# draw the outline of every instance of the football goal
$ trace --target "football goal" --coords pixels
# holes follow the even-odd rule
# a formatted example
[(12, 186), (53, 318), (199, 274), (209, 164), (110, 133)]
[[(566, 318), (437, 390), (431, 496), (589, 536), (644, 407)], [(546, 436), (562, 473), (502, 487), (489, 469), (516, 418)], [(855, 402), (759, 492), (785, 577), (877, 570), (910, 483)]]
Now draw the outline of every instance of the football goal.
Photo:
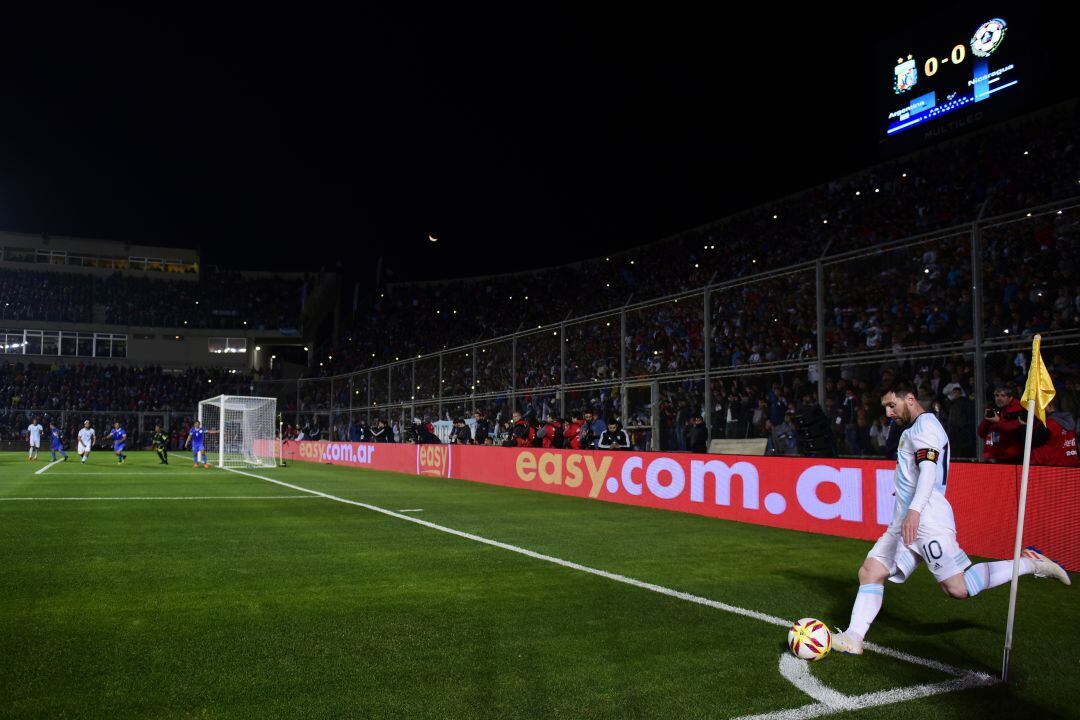
[(276, 398), (220, 395), (200, 401), (198, 409), (198, 418), (204, 431), (204, 445), (207, 463), (221, 467), (273, 467), (278, 465), (281, 456), (279, 439), (275, 436), (276, 414)]

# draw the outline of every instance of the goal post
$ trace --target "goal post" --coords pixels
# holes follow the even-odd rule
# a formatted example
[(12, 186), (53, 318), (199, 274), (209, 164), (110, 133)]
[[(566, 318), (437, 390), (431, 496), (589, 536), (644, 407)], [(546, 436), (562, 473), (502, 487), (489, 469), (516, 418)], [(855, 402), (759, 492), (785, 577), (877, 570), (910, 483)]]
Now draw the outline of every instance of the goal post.
[(277, 417), (276, 398), (226, 395), (221, 395), (200, 401), (198, 409), (198, 419), (204, 431), (204, 447), (207, 463), (223, 468), (232, 467), (276, 467), (280, 458), (280, 443), (275, 434), (275, 424)]

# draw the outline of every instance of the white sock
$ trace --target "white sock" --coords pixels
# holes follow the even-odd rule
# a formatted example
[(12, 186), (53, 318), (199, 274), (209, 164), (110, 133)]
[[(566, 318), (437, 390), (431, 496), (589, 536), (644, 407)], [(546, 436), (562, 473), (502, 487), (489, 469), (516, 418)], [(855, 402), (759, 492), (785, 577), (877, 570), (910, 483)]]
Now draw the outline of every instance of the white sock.
[[(1013, 567), (1013, 560), (982, 563), (975, 565), (964, 572), (964, 579), (969, 597), (973, 597), (984, 590), (1002, 585), (1011, 582)], [(1021, 558), (1018, 575), (1031, 574), (1034, 570), (1031, 560), (1026, 558)]]
[(883, 584), (860, 585), (858, 593), (854, 603), (850, 621), (846, 631), (861, 638), (865, 637), (872, 623), (882, 606), (884, 586)]

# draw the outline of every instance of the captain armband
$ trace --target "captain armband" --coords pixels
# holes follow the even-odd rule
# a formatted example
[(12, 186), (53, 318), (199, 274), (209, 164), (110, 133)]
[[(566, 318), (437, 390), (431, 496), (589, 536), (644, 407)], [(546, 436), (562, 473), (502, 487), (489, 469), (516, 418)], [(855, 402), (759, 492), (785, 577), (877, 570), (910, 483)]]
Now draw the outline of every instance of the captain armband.
[(940, 455), (939, 451), (931, 448), (932, 449), (920, 449), (916, 451), (915, 456), (916, 463), (919, 463), (923, 461), (929, 461), (937, 464)]

